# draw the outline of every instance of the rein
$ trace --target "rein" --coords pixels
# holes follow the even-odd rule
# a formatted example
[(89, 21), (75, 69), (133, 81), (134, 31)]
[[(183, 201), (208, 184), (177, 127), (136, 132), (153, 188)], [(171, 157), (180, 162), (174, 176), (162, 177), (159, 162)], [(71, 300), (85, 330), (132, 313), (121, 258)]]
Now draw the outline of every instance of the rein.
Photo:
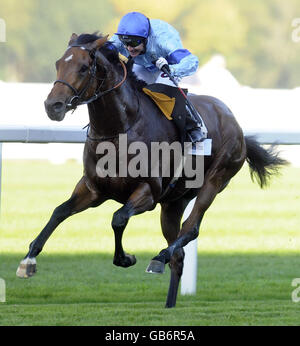
[[(86, 84), (80, 91), (67, 82), (63, 80), (59, 79), (54, 82), (54, 86), (57, 83), (61, 83), (69, 87), (72, 91), (74, 95), (70, 99), (67, 104), (67, 106), (74, 110), (80, 105), (87, 104), (91, 103), (109, 93), (115, 90), (121, 86), (125, 81), (127, 77), (127, 70), (124, 63), (120, 58), (119, 60), (122, 66), (124, 74), (123, 78), (118, 84), (111, 88), (104, 91), (100, 90), (106, 78), (102, 79), (97, 78), (96, 74), (97, 70), (97, 59), (95, 54), (95, 50), (90, 50), (83, 46), (79, 45), (73, 45), (68, 47), (69, 48), (77, 47), (83, 50), (87, 50), (92, 58), (93, 55), (93, 60), (90, 71), (89, 70), (90, 77)], [(91, 85), (93, 79), (101, 80), (100, 86), (95, 90), (94, 95), (87, 100), (81, 100)]]

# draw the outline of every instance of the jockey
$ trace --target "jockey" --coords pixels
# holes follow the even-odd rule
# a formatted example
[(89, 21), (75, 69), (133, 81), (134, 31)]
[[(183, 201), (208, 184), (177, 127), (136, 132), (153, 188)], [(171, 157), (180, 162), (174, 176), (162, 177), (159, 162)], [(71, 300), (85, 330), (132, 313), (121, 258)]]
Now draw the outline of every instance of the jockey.
[[(179, 34), (171, 25), (161, 20), (155, 19), (149, 20), (144, 14), (137, 12), (131, 12), (123, 16), (119, 24), (117, 31), (112, 37), (110, 41), (117, 49), (121, 54), (127, 57), (130, 56), (134, 61), (133, 70), (139, 79), (144, 80), (147, 84), (158, 83), (168, 84), (174, 87), (173, 82), (159, 71), (165, 66), (168, 67), (173, 77), (178, 81), (183, 77), (191, 75), (196, 72), (198, 65), (198, 58), (183, 47)], [(192, 114), (196, 111), (189, 108), (191, 107), (186, 107), (187, 111), (186, 125), (186, 129), (191, 140), (194, 143), (201, 141), (205, 136), (198, 121), (199, 115)]]

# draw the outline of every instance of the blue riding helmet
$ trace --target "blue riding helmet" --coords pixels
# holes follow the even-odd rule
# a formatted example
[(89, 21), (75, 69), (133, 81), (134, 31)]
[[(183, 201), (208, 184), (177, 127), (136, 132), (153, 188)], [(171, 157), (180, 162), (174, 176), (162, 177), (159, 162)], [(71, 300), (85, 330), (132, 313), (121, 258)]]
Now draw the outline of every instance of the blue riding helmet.
[(137, 36), (147, 39), (149, 34), (150, 26), (149, 20), (146, 16), (141, 13), (137, 12), (131, 12), (123, 16), (118, 26), (118, 31), (114, 34), (118, 35)]

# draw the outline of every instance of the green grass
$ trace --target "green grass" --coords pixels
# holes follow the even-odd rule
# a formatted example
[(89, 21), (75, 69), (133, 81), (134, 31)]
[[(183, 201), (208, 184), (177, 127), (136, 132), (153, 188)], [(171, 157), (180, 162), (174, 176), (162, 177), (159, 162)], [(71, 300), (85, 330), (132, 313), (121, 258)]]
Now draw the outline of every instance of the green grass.
[(145, 274), (145, 269), (149, 262), (166, 244), (160, 230), (159, 219), (159, 205), (155, 210), (132, 218), (125, 231), (123, 244), (126, 251), (136, 255), (138, 262), (134, 267), (126, 269), (113, 266), (112, 261), (114, 246), (113, 232), (110, 225), (113, 212), (121, 205), (110, 200), (102, 206), (71, 217), (58, 227), (46, 244), (38, 259), (38, 274), (29, 280), (18, 279), (15, 275), (16, 268), (27, 251), (29, 243), (34, 239), (48, 220), (53, 209), (68, 198), (81, 175), (82, 166), (74, 162), (61, 165), (52, 165), (47, 162), (5, 161), (3, 165), (3, 183), (0, 230), (0, 277), (6, 281), (6, 303), (0, 303), (0, 325), (298, 325), (300, 304), (291, 301), (292, 280), (300, 276), (299, 264), (300, 232), (299, 212), (300, 208), (300, 169), (291, 167), (284, 169), (281, 177), (275, 178), (268, 189), (261, 191), (257, 185), (252, 183), (246, 166), (232, 181), (226, 190), (219, 195), (205, 216), (198, 241), (198, 271), (197, 292), (196, 296), (178, 296), (176, 309), (164, 309), (169, 280), (169, 269), (163, 276)]

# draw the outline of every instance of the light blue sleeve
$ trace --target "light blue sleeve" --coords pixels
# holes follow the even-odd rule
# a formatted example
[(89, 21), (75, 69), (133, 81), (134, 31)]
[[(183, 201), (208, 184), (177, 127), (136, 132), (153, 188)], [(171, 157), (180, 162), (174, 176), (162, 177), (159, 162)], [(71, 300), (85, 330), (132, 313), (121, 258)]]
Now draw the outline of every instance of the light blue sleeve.
[(161, 55), (166, 58), (169, 63), (170, 68), (171, 72), (175, 77), (180, 78), (191, 75), (196, 72), (199, 62), (197, 57), (189, 52), (188, 50), (184, 49), (178, 32), (178, 31), (166, 22), (158, 22), (157, 25), (155, 38), (157, 42)]
[(197, 57), (192, 54), (190, 54), (181, 59), (179, 63), (173, 65), (169, 65), (170, 69), (171, 72), (174, 77), (182, 78), (191, 75), (195, 73), (198, 67), (199, 62)]

